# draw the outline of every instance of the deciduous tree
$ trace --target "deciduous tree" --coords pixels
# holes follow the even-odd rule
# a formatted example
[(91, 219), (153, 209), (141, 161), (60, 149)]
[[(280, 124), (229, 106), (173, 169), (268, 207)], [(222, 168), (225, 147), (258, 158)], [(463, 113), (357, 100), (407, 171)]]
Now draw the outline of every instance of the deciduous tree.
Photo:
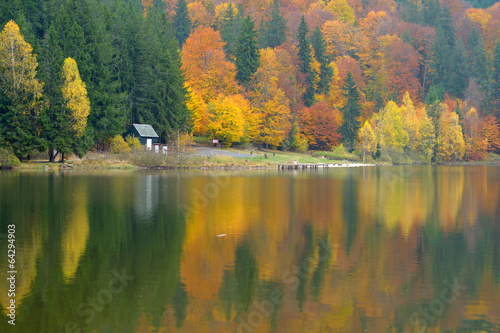
[(40, 127), (39, 116), (44, 106), (42, 102), (42, 89), (43, 85), (37, 78), (37, 68), (38, 64), (31, 45), (26, 43), (17, 24), (13, 21), (8, 21), (0, 35), (0, 144), (11, 147), (18, 158), (27, 158), (32, 151), (43, 146), (43, 142), (38, 137)]
[(465, 144), (461, 124), (460, 126), (458, 116), (455, 112), (445, 111), (441, 116), (439, 122), (439, 134), (437, 138), (437, 159), (440, 161), (452, 161), (461, 160), (465, 152)]
[(208, 104), (209, 119), (208, 132), (211, 138), (215, 138), (223, 140), (225, 146), (229, 147), (232, 143), (237, 142), (245, 135), (245, 123), (244, 114), (240, 106), (236, 103), (234, 98), (231, 96), (218, 95), (220, 96)]
[(298, 112), (299, 125), (303, 134), (307, 139), (309, 144), (312, 148), (324, 150), (330, 150), (340, 143), (340, 135), (337, 130), (341, 123), (341, 115), (338, 110), (332, 109), (326, 102), (321, 101), (308, 108), (304, 108)]
[(358, 141), (359, 149), (362, 153), (363, 159), (364, 164), (366, 153), (372, 154), (376, 152), (377, 146), (376, 137), (371, 125), (367, 120), (364, 124), (360, 129), (358, 135)]

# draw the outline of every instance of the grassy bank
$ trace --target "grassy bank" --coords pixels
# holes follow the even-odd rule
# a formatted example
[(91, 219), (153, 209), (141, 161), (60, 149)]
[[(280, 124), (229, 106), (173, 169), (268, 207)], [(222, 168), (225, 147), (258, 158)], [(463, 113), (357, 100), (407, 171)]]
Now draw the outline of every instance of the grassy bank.
[(104, 153), (100, 153), (90, 152), (81, 159), (74, 156), (67, 158), (64, 164), (60, 163), (50, 163), (45, 159), (38, 159), (28, 162), (23, 163), (16, 169), (37, 170), (66, 169), (64, 168), (89, 170), (96, 169), (132, 169), (136, 168), (140, 169), (145, 168), (199, 168), (203, 169), (218, 168), (273, 168), (280, 164), (295, 163), (328, 163), (337, 162), (347, 163), (340, 160), (334, 161), (320, 157), (312, 156), (312, 153), (301, 153), (266, 150), (251, 150), (225, 149), (224, 152), (230, 152), (248, 154), (252, 153), (252, 157), (233, 157), (225, 155), (215, 155), (210, 157), (193, 155), (192, 152), (184, 154), (180, 154), (180, 156), (156, 154), (150, 151), (136, 151), (127, 153), (113, 154), (108, 152)]

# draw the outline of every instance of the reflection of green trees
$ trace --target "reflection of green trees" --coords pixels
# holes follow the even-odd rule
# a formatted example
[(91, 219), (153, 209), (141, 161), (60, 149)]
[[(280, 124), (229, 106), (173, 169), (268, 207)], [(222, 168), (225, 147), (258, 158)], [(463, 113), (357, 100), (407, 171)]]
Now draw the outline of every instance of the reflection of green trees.
[(246, 310), (250, 304), (252, 297), (253, 297), (256, 285), (256, 280), (258, 273), (257, 263), (255, 259), (255, 255), (251, 252), (248, 242), (245, 241), (237, 247), (235, 254), (234, 275), (236, 287), (237, 300), (239, 304), (240, 310)]
[[(19, 309), (18, 321), (14, 329), (18, 332), (63, 332), (67, 324), (73, 322), (84, 330), (97, 329), (103, 326), (118, 332), (134, 332), (139, 318), (144, 314), (155, 325), (159, 325), (164, 312), (169, 305), (173, 306), (178, 324), (183, 322), (188, 299), (179, 278), (180, 256), (184, 234), (184, 222), (177, 210), (175, 194), (166, 190), (174, 181), (159, 179), (160, 185), (156, 194), (160, 202), (149, 223), (136, 223), (131, 207), (134, 199), (133, 182), (142, 179), (131, 175), (97, 176), (72, 175), (55, 173), (46, 175), (20, 177), (14, 187), (23, 193), (24, 200), (8, 210), (1, 209), (3, 221), (21, 221), (24, 216), (40, 216), (43, 236), (43, 253), (38, 262), (38, 273), (30, 294)], [(83, 186), (88, 186), (87, 205), (90, 227), (90, 236), (85, 253), (81, 260), (75, 276), (68, 286), (64, 281), (61, 264), (61, 240), (68, 214), (71, 210), (72, 192), (81, 190)], [(95, 311), (95, 318), (88, 323), (89, 314), (81, 315), (76, 312), (81, 302), (90, 303), (101, 290), (109, 289), (113, 269), (135, 277), (121, 292), (113, 296), (112, 302), (103, 306), (102, 311)], [(36, 209), (28, 214), (26, 202)], [(32, 189), (33, 184), (44, 192)], [(21, 228), (17, 235), (21, 238)], [(6, 195), (0, 190), (1, 196)], [(28, 227), (25, 232), (31, 232)]]

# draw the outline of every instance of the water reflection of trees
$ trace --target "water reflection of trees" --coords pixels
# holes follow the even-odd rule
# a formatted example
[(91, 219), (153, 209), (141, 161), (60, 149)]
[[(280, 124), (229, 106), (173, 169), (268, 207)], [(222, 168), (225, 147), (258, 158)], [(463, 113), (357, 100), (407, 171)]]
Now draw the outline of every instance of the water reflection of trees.
[[(214, 179), (204, 174), (188, 177), (176, 173), (154, 174), (155, 185), (146, 188), (156, 199), (146, 211), (136, 208), (145, 191), (139, 191), (142, 174), (63, 175), (18, 175), (0, 178), (0, 221), (18, 221), (25, 231), (19, 235), (20, 259), (25, 262), (19, 316), (18, 332), (37, 331), (42, 332), (63, 331), (66, 324), (74, 321), (82, 328), (94, 330), (105, 327), (124, 332), (165, 331), (234, 331), (239, 323), (236, 318), (243, 318), (256, 309), (254, 302), (268, 300), (272, 291), (281, 290), (285, 302), (279, 305), (256, 331), (310, 331), (415, 330), (407, 319), (422, 306), (427, 306), (442, 293), (444, 280), (458, 278), (468, 289), (429, 325), (432, 331), (452, 330), (477, 324), (478, 317), (490, 324), (500, 322), (500, 258), (498, 218), (500, 214), (500, 176), (496, 170), (486, 167), (416, 167), (413, 171), (394, 169), (338, 170), (312, 174), (313, 176), (282, 174), (278, 178), (236, 173), (216, 198), (184, 215), (178, 209), (180, 203), (193, 208), (193, 191), (202, 189)], [(81, 303), (107, 287), (114, 269), (133, 275), (135, 279), (89, 322), (75, 311)], [(282, 278), (288, 271), (288, 277), (299, 276), (300, 283), (294, 288)], [(6, 194), (6, 187), (17, 189)], [(32, 211), (27, 214), (26, 201)], [(3, 310), (6, 303), (0, 298)]]

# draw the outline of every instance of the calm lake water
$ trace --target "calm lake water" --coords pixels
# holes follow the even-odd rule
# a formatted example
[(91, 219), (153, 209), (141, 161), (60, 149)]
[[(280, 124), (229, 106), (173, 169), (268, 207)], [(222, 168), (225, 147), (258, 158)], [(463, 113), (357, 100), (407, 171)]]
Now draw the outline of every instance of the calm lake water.
[[(0, 172), (0, 277), (1, 332), (301, 332), (488, 332), (500, 332), (500, 167), (438, 167), (424, 166), (339, 169), (294, 172), (277, 170), (216, 172), (181, 171), (149, 172)], [(16, 249), (16, 326), (7, 324), (8, 288), (7, 227), (15, 223)]]

